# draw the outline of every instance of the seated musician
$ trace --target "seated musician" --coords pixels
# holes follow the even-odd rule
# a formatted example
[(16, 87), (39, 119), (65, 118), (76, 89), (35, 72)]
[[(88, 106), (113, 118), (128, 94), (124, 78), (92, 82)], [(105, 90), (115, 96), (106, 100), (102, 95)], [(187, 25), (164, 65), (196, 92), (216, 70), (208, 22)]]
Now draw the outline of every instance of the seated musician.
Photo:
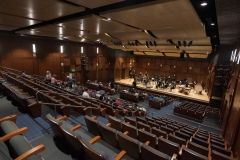
[(163, 83), (159, 80), (157, 83), (156, 88), (160, 88), (162, 84)]
[(135, 78), (136, 74), (134, 69), (132, 72), (132, 78)]
[(148, 76), (148, 74), (146, 70), (145, 75), (147, 78)]
[(201, 81), (201, 85), (204, 90), (205, 84), (202, 82), (204, 81)]
[(188, 89), (189, 85), (187, 79), (186, 82), (186, 86)]
[(138, 76), (140, 79), (142, 77), (142, 73), (140, 72)]

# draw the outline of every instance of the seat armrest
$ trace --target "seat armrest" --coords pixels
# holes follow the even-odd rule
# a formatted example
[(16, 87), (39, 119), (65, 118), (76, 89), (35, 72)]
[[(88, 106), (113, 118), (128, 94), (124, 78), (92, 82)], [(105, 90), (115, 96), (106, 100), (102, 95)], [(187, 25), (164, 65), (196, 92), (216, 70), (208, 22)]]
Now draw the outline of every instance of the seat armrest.
[(36, 98), (34, 96), (30, 96), (26, 98), (26, 100), (29, 99)]
[(15, 159), (16, 160), (26, 160), (31, 156), (39, 153), (45, 150), (45, 146), (42, 144), (41, 144), (37, 146), (24, 153)]
[(105, 125), (108, 126), (110, 127), (111, 125), (111, 123), (108, 123), (108, 124)]
[(145, 144), (148, 145), (150, 144), (150, 141), (146, 141)]
[(6, 135), (2, 137), (0, 137), (0, 140), (5, 141), (6, 141), (15, 136), (18, 135), (28, 132), (28, 128), (26, 127), (22, 127), (24, 128), (21, 128), (9, 133)]
[(74, 131), (81, 128), (83, 126), (80, 124), (78, 124), (70, 129), (73, 131)]
[(68, 117), (64, 115), (64, 116), (57, 118), (57, 120), (62, 120), (66, 121)]
[(176, 159), (177, 158), (177, 154), (174, 153), (171, 159), (172, 160)]
[(93, 144), (102, 138), (99, 136), (97, 136), (95, 137), (88, 142), (91, 144)]
[(122, 150), (115, 158), (115, 160), (120, 160), (126, 153), (126, 151)]
[(186, 145), (182, 145), (179, 151), (179, 155), (182, 155), (182, 151), (185, 146)]
[(18, 115), (15, 114), (11, 115), (4, 117), (0, 119), (0, 124), (4, 121), (9, 120), (14, 122), (15, 124), (16, 122), (17, 116)]

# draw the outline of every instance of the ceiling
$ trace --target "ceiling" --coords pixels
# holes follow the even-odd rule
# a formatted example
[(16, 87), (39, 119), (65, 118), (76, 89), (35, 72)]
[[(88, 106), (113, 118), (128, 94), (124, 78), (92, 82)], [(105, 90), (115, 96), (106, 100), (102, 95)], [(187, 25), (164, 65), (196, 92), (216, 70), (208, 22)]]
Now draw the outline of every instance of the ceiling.
[[(0, 0), (0, 30), (12, 32), (19, 34), (60, 38), (66, 39), (71, 41), (93, 43), (97, 45), (103, 44), (113, 49), (120, 49), (126, 51), (133, 51), (135, 55), (156, 56), (179, 57), (181, 53), (190, 58), (207, 58), (212, 52), (217, 44), (216, 40), (218, 35), (216, 16), (215, 12), (210, 12), (215, 5), (214, 0), (206, 0), (208, 6), (201, 6), (202, 1), (186, 0), (126, 0), (90, 0), (46, 0)], [(212, 27), (211, 23), (216, 23)], [(225, 0), (216, 0), (220, 2)]]

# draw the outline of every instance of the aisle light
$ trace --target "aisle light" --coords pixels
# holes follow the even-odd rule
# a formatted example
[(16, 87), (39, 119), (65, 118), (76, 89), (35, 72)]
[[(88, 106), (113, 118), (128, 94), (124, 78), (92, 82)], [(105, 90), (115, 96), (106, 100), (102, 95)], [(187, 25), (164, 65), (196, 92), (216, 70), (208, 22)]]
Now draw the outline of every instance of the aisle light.
[(97, 46), (97, 55), (99, 52), (99, 48)]
[(37, 53), (36, 52), (35, 44), (32, 45), (33, 49), (33, 53)]
[(83, 53), (83, 47), (81, 47), (81, 53)]
[(60, 49), (60, 53), (63, 53), (63, 46), (61, 44)]
[(231, 56), (230, 61), (232, 61), (234, 52), (233, 50)]
[(232, 59), (233, 63), (235, 60), (237, 50), (236, 48)]
[(238, 54), (238, 59), (237, 64), (239, 64), (240, 60), (240, 50)]

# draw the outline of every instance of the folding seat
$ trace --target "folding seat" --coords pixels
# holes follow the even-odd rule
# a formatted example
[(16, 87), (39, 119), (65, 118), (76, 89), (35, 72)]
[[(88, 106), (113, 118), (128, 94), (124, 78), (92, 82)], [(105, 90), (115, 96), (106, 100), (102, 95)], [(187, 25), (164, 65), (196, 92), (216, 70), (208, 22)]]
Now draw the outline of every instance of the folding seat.
[(158, 137), (163, 136), (163, 138), (167, 138), (167, 132), (161, 130), (154, 127), (152, 129), (152, 134), (154, 134)]
[(210, 139), (217, 141), (221, 143), (224, 143), (224, 140), (220, 137), (215, 137), (211, 135), (210, 137), (212, 137)]
[(151, 121), (151, 122), (155, 123), (155, 120), (149, 117), (145, 117), (145, 118), (148, 122)]
[(12, 115), (11, 115), (4, 117), (0, 118), (0, 136), (3, 136), (9, 133), (19, 129), (16, 125), (17, 116), (14, 114)]
[(131, 125), (124, 122), (122, 122), (122, 130), (124, 134), (127, 130), (128, 134), (127, 135), (135, 139), (138, 139), (138, 131), (137, 127)]
[(146, 131), (151, 132), (151, 127), (148, 125), (141, 122), (137, 122), (137, 127), (138, 129), (142, 129)]
[(222, 148), (225, 148), (225, 144), (214, 140), (212, 139), (211, 138), (210, 143)]
[(193, 142), (189, 141), (187, 147), (192, 150), (204, 156), (208, 157), (208, 155), (209, 151), (208, 148), (204, 147)]
[(150, 107), (154, 108), (155, 104), (155, 101), (153, 100), (149, 100), (149, 107)]
[(195, 119), (195, 110), (191, 109), (189, 109), (188, 112), (188, 117), (192, 119)]
[(177, 131), (176, 130), (175, 135), (186, 140), (190, 139), (191, 135), (189, 135), (185, 133), (179, 132), (181, 131)]
[(195, 133), (193, 132), (188, 130), (182, 129), (181, 128), (180, 132), (190, 135), (193, 135)]
[(141, 146), (139, 141), (130, 137), (130, 136), (124, 134), (120, 132), (118, 132), (118, 141), (120, 149), (126, 151), (127, 155), (128, 155), (133, 158), (137, 160), (140, 159), (140, 150), (139, 150)]
[(101, 123), (99, 123), (99, 129), (102, 140), (103, 140), (109, 144), (115, 147), (116, 148), (118, 148), (118, 142), (116, 136), (117, 138), (117, 135), (118, 131)]
[(161, 118), (157, 117), (152, 117), (152, 120), (153, 118), (156, 122), (156, 120), (161, 121)]
[(208, 148), (209, 144), (208, 142), (202, 140), (195, 137), (193, 137), (192, 140), (192, 142), (197, 143), (197, 144), (205, 147)]
[(136, 117), (136, 121), (139, 122), (141, 122), (147, 124), (147, 120), (144, 118), (140, 117)]
[(93, 134), (93, 135), (97, 135), (96, 136), (100, 134), (99, 131), (98, 125), (100, 125), (97, 123), (99, 122), (94, 119), (86, 115), (85, 114), (84, 118), (89, 132)]
[(175, 143), (171, 141), (160, 137), (159, 139), (158, 137), (158, 150), (166, 154), (171, 157), (175, 154), (175, 155), (179, 155), (180, 148), (179, 144)]
[(214, 150), (212, 150), (211, 154), (212, 160), (233, 160), (235, 159), (228, 156), (226, 156), (226, 155), (221, 153)]
[(155, 101), (154, 106), (154, 108), (159, 109), (161, 108), (162, 104), (162, 102), (160, 101)]
[(187, 117), (188, 113), (188, 109), (186, 108), (181, 108), (181, 116), (183, 116)]
[(121, 132), (122, 130), (122, 124), (120, 120), (115, 118), (111, 116), (108, 116), (108, 122), (109, 124), (107, 125), (111, 125), (109, 126)]
[(169, 134), (168, 136), (168, 140), (169, 140), (175, 143), (179, 144), (179, 146), (185, 145), (186, 144), (186, 140), (177, 136), (173, 135), (174, 134)]
[(169, 124), (166, 126), (174, 131), (177, 131), (178, 129), (178, 127), (176, 127), (170, 124)]
[(205, 115), (205, 112), (203, 111), (196, 111), (195, 115), (195, 119), (199, 121), (202, 121)]
[(184, 147), (182, 151), (181, 160), (208, 160), (208, 157), (202, 155), (186, 147)]
[(197, 133), (195, 136), (195, 137), (204, 141), (208, 142), (208, 137), (207, 136), (203, 136)]
[(221, 153), (227, 156), (231, 156), (231, 151), (226, 149), (213, 144), (211, 144), (211, 149)]
[(140, 129), (139, 131), (138, 129), (138, 138), (140, 142), (145, 143), (148, 141), (149, 142), (150, 142), (148, 145), (154, 148), (156, 148), (157, 136), (155, 135)]
[(166, 124), (164, 122), (156, 120), (156, 123), (160, 125), (158, 126), (166, 126)]
[(136, 121), (133, 119), (129, 117), (124, 116), (126, 117), (124, 117), (125, 122), (131, 124), (132, 126), (136, 126)]
[(169, 128), (165, 126), (161, 126), (160, 129), (168, 133), (169, 134), (174, 132), (173, 129)]
[(172, 158), (167, 155), (149, 146), (145, 144), (144, 143), (141, 147), (141, 156), (142, 160), (169, 160)]
[[(106, 113), (109, 115), (116, 117), (118, 117), (119, 114), (117, 109), (113, 109), (112, 106), (105, 105), (106, 109)], [(103, 108), (104, 108), (104, 107), (103, 106)]]
[(159, 124), (158, 124), (154, 122), (148, 121), (148, 125), (149, 125), (153, 128), (154, 127), (158, 129), (159, 129)]

